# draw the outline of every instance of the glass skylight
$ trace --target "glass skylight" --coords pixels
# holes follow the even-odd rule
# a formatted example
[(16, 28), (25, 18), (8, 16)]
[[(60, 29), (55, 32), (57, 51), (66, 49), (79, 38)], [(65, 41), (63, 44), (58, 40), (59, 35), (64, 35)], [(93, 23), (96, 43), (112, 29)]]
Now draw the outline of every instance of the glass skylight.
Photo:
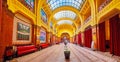
[(62, 20), (56, 23), (59, 25), (64, 24), (68, 24), (72, 25), (74, 23), (72, 21), (68, 20)]
[(74, 20), (76, 17), (76, 13), (73, 12), (69, 10), (65, 10), (55, 13), (55, 15), (53, 17), (57, 20), (59, 20), (61, 18), (70, 18)]
[(51, 10), (54, 10), (59, 7), (64, 6), (71, 6), (79, 10), (83, 4), (85, 0), (47, 0), (48, 5), (49, 5)]

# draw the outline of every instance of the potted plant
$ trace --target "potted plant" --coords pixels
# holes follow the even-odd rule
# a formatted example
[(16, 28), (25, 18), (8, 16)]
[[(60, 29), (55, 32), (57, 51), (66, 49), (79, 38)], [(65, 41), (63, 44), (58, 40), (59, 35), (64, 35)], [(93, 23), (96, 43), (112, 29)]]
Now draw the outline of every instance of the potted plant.
[(70, 57), (70, 52), (66, 47), (64, 51), (65, 59), (69, 59)]

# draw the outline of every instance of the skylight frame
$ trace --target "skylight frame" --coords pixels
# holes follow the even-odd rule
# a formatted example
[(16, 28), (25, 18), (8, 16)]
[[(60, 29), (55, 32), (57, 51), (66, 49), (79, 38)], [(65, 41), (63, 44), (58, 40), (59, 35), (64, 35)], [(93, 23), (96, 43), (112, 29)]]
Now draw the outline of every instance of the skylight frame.
[(73, 22), (69, 20), (59, 20), (61, 21), (57, 22), (57, 26), (58, 25), (66, 24), (73, 25)]
[(73, 20), (75, 20), (77, 16), (76, 13), (72, 12), (74, 11), (67, 10), (63, 10), (61, 11), (60, 11), (54, 14), (53, 17), (57, 20), (61, 19), (62, 18), (69, 18)]
[(65, 6), (70, 6), (75, 8), (79, 10), (81, 9), (81, 7), (85, 1), (86, 0), (47, 0), (47, 2), (50, 7), (50, 8), (52, 11), (60, 7)]

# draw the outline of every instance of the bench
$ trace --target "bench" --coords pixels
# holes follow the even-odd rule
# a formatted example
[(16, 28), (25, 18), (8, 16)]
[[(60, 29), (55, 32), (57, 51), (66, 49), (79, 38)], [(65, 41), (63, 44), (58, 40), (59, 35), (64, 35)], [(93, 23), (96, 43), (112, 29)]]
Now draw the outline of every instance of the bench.
[(39, 45), (43, 48), (49, 47), (48, 46), (50, 45), (46, 43), (44, 43)]
[(37, 47), (36, 49), (35, 45), (27, 45), (25, 46), (17, 46), (17, 55), (19, 56), (32, 52), (37, 51)]

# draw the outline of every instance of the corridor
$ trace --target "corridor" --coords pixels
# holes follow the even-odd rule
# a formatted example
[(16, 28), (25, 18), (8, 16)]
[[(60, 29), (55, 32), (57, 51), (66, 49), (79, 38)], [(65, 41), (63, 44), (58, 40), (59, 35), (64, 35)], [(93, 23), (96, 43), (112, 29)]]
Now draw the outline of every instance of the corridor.
[(26, 55), (16, 58), (15, 57), (12, 61), (11, 59), (11, 62), (118, 62), (114, 59), (103, 55), (93, 52), (95, 51), (89, 50), (87, 49), (74, 44), (71, 44), (71, 43), (67, 45), (68, 50), (70, 50), (70, 59), (68, 60), (65, 59), (64, 54), (65, 45), (61, 43), (62, 44), (58, 44), (44, 49), (33, 53), (31, 54)]
[[(120, 0), (0, 0), (0, 62), (120, 62)], [(69, 53), (70, 55), (70, 59), (66, 61), (66, 58), (69, 58)], [(67, 44), (67, 48), (65, 45), (63, 44)]]

